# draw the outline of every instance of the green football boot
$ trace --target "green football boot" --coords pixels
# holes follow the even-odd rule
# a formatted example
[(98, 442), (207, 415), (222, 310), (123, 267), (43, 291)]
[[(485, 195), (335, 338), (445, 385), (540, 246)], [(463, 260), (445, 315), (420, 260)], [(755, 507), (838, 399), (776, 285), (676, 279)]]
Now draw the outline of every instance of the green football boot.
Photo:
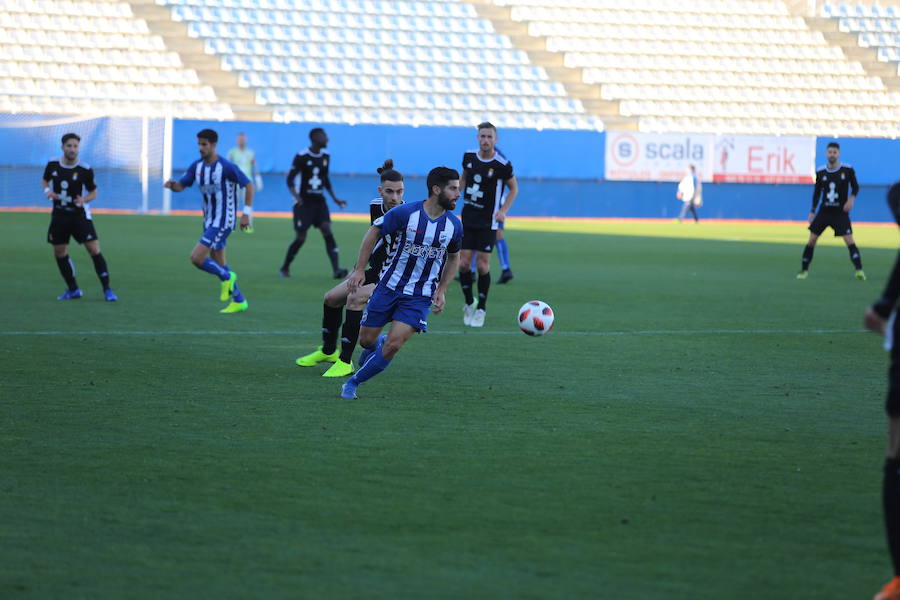
[(340, 350), (336, 349), (333, 353), (329, 354), (322, 353), (322, 346), (319, 346), (316, 351), (296, 359), (296, 365), (306, 367), (313, 366), (322, 362), (327, 362), (334, 363), (339, 360)]
[(339, 359), (321, 376), (334, 378), (347, 376), (354, 373), (354, 368), (352, 362), (348, 363), (342, 361)]

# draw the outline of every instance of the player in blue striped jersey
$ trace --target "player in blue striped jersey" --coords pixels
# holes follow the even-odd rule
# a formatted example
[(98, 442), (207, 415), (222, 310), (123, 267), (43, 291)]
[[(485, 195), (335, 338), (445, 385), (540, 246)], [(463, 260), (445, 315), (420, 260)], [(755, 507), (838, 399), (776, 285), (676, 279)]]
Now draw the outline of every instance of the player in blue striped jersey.
[[(322, 377), (343, 377), (353, 373), (352, 357), (358, 340), (363, 310), (377, 283), (386, 262), (396, 249), (399, 237), (388, 235), (379, 239), (369, 260), (369, 267), (365, 272), (365, 283), (351, 294), (346, 280), (329, 290), (324, 297), (322, 324), (322, 344), (314, 351), (297, 359), (296, 364), (303, 367), (313, 366), (322, 362), (334, 363)], [(403, 203), (404, 184), (403, 175), (394, 169), (392, 159), (386, 159), (383, 165), (377, 169), (380, 177), (379, 196), (370, 202), (370, 223), (373, 223), (395, 207)], [(337, 347), (339, 330), (341, 346), (339, 351)]]
[(197, 134), (200, 159), (191, 164), (179, 180), (169, 180), (163, 185), (175, 192), (180, 192), (197, 182), (201, 192), (204, 222), (204, 233), (190, 254), (191, 262), (198, 268), (218, 277), (221, 282), (220, 300), (231, 302), (219, 312), (226, 314), (247, 310), (248, 304), (237, 284), (237, 274), (229, 268), (226, 258), (226, 240), (237, 224), (237, 207), (240, 187), (246, 189), (245, 202), (239, 223), (242, 230), (249, 229), (251, 221), (254, 187), (245, 174), (234, 164), (220, 157), (216, 151), (218, 136), (214, 130), (204, 129)]
[[(460, 195), (459, 172), (446, 167), (435, 167), (427, 176), (428, 200), (404, 204), (391, 210), (373, 223), (362, 242), (357, 263), (347, 281), (351, 294), (365, 282), (365, 267), (379, 238), (386, 235), (396, 235), (398, 239), (397, 250), (390, 258), (370, 299), (361, 324), (360, 344), (364, 349), (359, 358), (360, 369), (342, 385), (341, 396), (348, 399), (356, 398), (357, 387), (387, 368), (400, 349), (415, 333), (426, 331), (429, 309), (437, 315), (445, 308), (445, 293), (459, 265), (459, 253), (462, 237), (462, 224), (452, 212)], [(387, 323), (393, 323), (388, 335), (380, 335)]]

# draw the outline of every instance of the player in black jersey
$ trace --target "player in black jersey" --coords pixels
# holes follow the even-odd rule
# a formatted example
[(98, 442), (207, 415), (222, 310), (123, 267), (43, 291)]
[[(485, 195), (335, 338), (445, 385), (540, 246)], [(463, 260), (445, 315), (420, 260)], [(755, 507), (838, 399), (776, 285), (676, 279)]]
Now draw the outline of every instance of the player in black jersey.
[[(384, 264), (396, 249), (399, 238), (390, 234), (379, 240), (369, 260), (369, 268), (365, 272), (365, 284), (351, 294), (346, 279), (327, 292), (324, 297), (322, 328), (323, 343), (315, 351), (296, 360), (297, 366), (313, 366), (322, 362), (334, 363), (322, 377), (339, 377), (353, 374), (352, 357), (359, 335), (362, 312), (378, 281)], [(380, 176), (379, 196), (370, 202), (370, 224), (394, 207), (403, 203), (404, 182), (402, 174), (394, 169), (392, 160), (388, 159), (377, 170)], [(344, 305), (346, 310), (341, 331), (341, 349), (337, 350), (337, 333), (341, 324)]]
[(310, 226), (318, 227), (323, 236), (328, 256), (332, 266), (334, 278), (339, 279), (346, 277), (348, 271), (339, 267), (339, 251), (331, 229), (330, 215), (324, 195), (326, 189), (340, 209), (347, 204), (334, 194), (329, 177), (330, 156), (325, 150), (329, 141), (326, 132), (320, 128), (314, 128), (309, 132), (310, 146), (295, 155), (290, 172), (287, 177), (287, 184), (294, 201), (293, 214), (296, 238), (289, 246), (280, 273), (283, 277), (290, 277), (290, 265), (305, 241)]
[[(896, 318), (897, 301), (900, 296), (900, 252), (882, 296), (865, 312), (864, 325), (870, 330), (887, 336), (885, 348), (890, 350), (890, 361), (886, 407), (888, 419), (888, 439), (882, 486), (882, 496), (884, 519), (889, 551), (891, 556), (894, 576), (875, 597), (875, 600), (900, 600), (900, 319)], [(900, 226), (900, 183), (894, 183), (888, 193), (888, 206)]]
[(74, 272), (74, 265), (68, 255), (69, 237), (84, 245), (91, 257), (107, 301), (116, 301), (117, 297), (110, 288), (108, 268), (105, 259), (101, 253), (99, 242), (88, 204), (97, 197), (97, 189), (92, 168), (78, 160), (81, 139), (76, 133), (67, 133), (61, 137), (63, 156), (47, 163), (41, 182), (45, 196), (53, 202), (51, 221), (48, 232), (48, 242), (53, 245), (54, 253), (59, 270), (68, 287), (67, 291), (58, 297), (59, 300), (79, 299), (83, 294), (77, 283)]
[[(854, 169), (849, 165), (839, 163), (840, 147), (836, 142), (830, 142), (826, 149), (827, 164), (817, 171), (808, 228), (810, 232), (807, 244), (803, 251), (801, 271), (797, 275), (797, 279), (806, 279), (816, 243), (818, 238), (827, 227), (832, 227), (835, 237), (842, 236), (849, 250), (851, 260), (856, 270), (854, 275), (861, 280), (867, 279), (862, 268), (860, 253), (854, 242), (849, 214), (854, 205), (859, 188)], [(821, 199), (821, 206), (816, 214), (816, 209)]]
[[(518, 190), (512, 163), (494, 149), (498, 138), (495, 126), (487, 121), (477, 126), (478, 150), (467, 151), (463, 157), (460, 187), (464, 195), (464, 206), (462, 210), (463, 237), (459, 260), (460, 268), (460, 283), (465, 298), (464, 325), (475, 327), (483, 327), (486, 311), (486, 302), (491, 281), (490, 270), (490, 255), (496, 242), (498, 225), (503, 222), (516, 197)], [(476, 307), (472, 289), (474, 277), (470, 266), (473, 252), (476, 256), (476, 266), (478, 273), (478, 302)], [(503, 201), (505, 187), (509, 192)]]

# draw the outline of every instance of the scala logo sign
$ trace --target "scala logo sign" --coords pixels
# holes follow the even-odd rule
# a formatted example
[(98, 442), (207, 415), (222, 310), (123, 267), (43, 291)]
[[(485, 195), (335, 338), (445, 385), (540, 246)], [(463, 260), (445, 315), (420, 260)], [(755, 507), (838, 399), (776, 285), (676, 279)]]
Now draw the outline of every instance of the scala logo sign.
[(771, 183), (810, 183), (814, 182), (815, 164), (815, 138), (803, 136), (717, 136), (715, 149), (716, 155), (714, 181), (721, 182)]
[(702, 180), (711, 181), (714, 136), (703, 134), (652, 134), (637, 132), (608, 132), (606, 138), (606, 154), (605, 175), (607, 179), (620, 180), (677, 181), (683, 177), (690, 166), (694, 165)]

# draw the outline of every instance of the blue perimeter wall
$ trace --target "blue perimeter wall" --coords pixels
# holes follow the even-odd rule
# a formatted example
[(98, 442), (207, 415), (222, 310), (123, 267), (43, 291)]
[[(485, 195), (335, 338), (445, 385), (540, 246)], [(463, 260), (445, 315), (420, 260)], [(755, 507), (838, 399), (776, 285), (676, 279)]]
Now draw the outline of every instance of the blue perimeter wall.
[[(673, 218), (682, 204), (675, 199), (675, 183), (603, 181), (605, 133), (582, 131), (501, 130), (498, 147), (512, 160), (521, 189), (512, 216), (576, 217)], [(425, 197), (424, 175), (433, 167), (442, 164), (459, 169), (463, 151), (476, 147), (474, 128), (454, 128), (328, 124), (333, 186), (339, 197), (350, 202), (345, 212), (368, 213), (367, 202), (376, 195), (377, 181), (375, 170), (387, 156), (395, 160), (396, 167), (407, 175), (407, 200)], [(284, 179), (295, 153), (308, 145), (308, 130), (315, 125), (304, 123), (293, 124), (175, 120), (173, 124), (173, 176), (178, 177), (197, 156), (195, 133), (208, 126), (220, 134), (219, 151), (225, 156), (238, 132), (245, 132), (264, 175), (264, 189), (257, 198), (257, 211), (290, 211), (291, 203)], [(736, 184), (705, 184), (701, 218), (804, 220), (809, 212), (812, 185)], [(900, 176), (900, 141), (885, 139), (840, 139), (843, 159), (855, 167), (862, 187), (853, 215), (855, 221), (892, 221), (883, 199), (888, 186)], [(39, 150), (22, 151), (35, 143), (26, 126), (4, 130), (5, 144), (0, 145), (0, 206), (47, 206), (38, 185), (46, 159), (59, 153), (58, 143), (38, 142)], [(82, 154), (95, 166), (101, 191), (96, 208), (140, 208), (140, 183), (135, 172), (116, 168), (117, 138), (125, 130), (111, 127), (102, 145), (95, 140), (102, 130), (88, 132)], [(163, 174), (156, 168), (151, 169), (150, 210), (161, 207)], [(172, 195), (173, 209), (197, 209), (201, 206), (196, 190)], [(817, 139), (817, 165), (824, 162), (825, 147), (831, 138)]]

